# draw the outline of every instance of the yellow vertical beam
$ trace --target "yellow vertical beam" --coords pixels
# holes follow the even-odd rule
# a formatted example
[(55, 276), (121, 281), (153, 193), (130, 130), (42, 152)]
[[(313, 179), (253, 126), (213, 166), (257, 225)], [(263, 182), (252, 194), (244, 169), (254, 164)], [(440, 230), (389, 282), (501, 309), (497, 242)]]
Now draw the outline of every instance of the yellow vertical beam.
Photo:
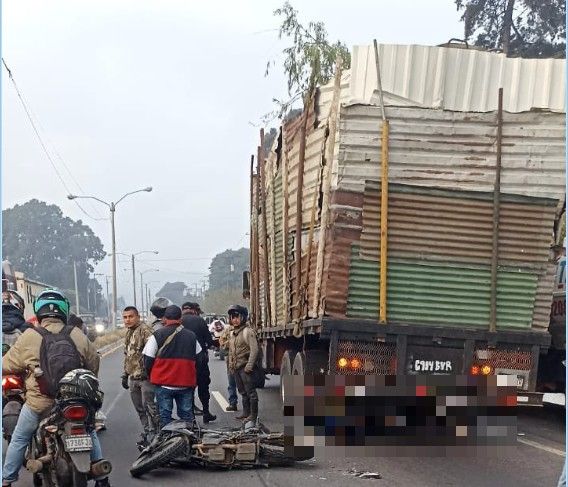
[(388, 145), (389, 141), (389, 124), (388, 120), (383, 120), (382, 130), (381, 153), (381, 179), (380, 238), (380, 252), (379, 307), (379, 323), (387, 324), (387, 272), (388, 256), (387, 247), (388, 241), (388, 181), (389, 159)]

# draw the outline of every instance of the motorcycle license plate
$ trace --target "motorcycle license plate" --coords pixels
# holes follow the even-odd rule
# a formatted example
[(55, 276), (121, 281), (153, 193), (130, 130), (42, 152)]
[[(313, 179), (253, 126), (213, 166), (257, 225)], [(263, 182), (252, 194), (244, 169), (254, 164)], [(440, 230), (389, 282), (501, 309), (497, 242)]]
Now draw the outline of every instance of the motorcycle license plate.
[(68, 452), (87, 451), (92, 449), (92, 439), (90, 435), (77, 435), (75, 436), (69, 436), (65, 437), (65, 450)]

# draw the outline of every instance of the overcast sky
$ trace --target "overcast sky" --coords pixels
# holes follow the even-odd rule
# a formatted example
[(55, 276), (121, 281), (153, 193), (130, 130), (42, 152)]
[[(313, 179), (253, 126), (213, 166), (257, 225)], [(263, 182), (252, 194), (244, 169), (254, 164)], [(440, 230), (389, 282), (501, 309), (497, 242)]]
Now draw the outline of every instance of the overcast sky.
[[(280, 69), (264, 77), (267, 60), (281, 61), (283, 44), (277, 37), (279, 22), (272, 12), (284, 3), (279, 0), (206, 1), (174, 0), (19, 0), (2, 2), (2, 55), (41, 128), (40, 132), (67, 186), (73, 193), (93, 195), (114, 202), (126, 192), (153, 185), (154, 192), (131, 195), (116, 208), (117, 251), (132, 253), (144, 250), (159, 250), (159, 256), (140, 256), (140, 271), (156, 267), (161, 271), (144, 275), (154, 292), (167, 281), (180, 280), (193, 285), (206, 278), (211, 257), (226, 249), (248, 246), (249, 156), (256, 151), (261, 116), (273, 109), (272, 97), (285, 98), (287, 85)], [(349, 46), (370, 43), (374, 37), (379, 43), (435, 45), (464, 35), (454, 0), (367, 0), (363, 1), (293, 0), (301, 21), (324, 21), (331, 41), (340, 39)], [(65, 215), (90, 225), (110, 253), (110, 222), (90, 219), (72, 202), (36, 138), (15, 91), (2, 66), (2, 208), (35, 198), (61, 207)], [(122, 270), (130, 264), (123, 256), (118, 266), (119, 293), (131, 301), (131, 274)], [(108, 219), (107, 207), (83, 200), (82, 205), (91, 216)], [(110, 274), (110, 258), (98, 265), (97, 272)]]

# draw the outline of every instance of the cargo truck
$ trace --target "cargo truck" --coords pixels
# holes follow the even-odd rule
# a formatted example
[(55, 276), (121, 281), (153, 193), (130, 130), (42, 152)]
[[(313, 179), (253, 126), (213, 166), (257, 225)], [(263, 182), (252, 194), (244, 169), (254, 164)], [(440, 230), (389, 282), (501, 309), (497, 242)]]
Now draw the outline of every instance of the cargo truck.
[(317, 373), (342, 374), (507, 374), (517, 376), (518, 404), (539, 405), (543, 395), (537, 391), (539, 357), (547, 353), (551, 341), (549, 322), (557, 260), (554, 250), (565, 205), (565, 60), (508, 58), (498, 53), (452, 47), (368, 45), (353, 47), (351, 69), (338, 69), (334, 81), (315, 90), (300, 115), (283, 123), (270, 150), (263, 149), (263, 135), (250, 169), (251, 231), (251, 270), (244, 278), (252, 319), (262, 341), (265, 370), (281, 375)]

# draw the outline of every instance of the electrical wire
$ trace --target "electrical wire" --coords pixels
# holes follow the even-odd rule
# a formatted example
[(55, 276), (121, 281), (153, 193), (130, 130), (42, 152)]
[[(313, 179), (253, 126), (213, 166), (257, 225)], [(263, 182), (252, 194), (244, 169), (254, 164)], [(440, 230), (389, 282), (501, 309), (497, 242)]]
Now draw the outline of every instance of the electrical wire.
[[(11, 71), (8, 67), (3, 57), (2, 62), (8, 73), (10, 79), (14, 87), (26, 114), (27, 117), (40, 144), (47, 158), (61, 183), (67, 192), (67, 194), (71, 194), (72, 192), (68, 187), (49, 153), (45, 144), (42, 139), (28, 108), (16, 83)], [(73, 200), (79, 209), (88, 217), (96, 221), (108, 220), (105, 218), (98, 218), (91, 215), (80, 205), (78, 201)]]

